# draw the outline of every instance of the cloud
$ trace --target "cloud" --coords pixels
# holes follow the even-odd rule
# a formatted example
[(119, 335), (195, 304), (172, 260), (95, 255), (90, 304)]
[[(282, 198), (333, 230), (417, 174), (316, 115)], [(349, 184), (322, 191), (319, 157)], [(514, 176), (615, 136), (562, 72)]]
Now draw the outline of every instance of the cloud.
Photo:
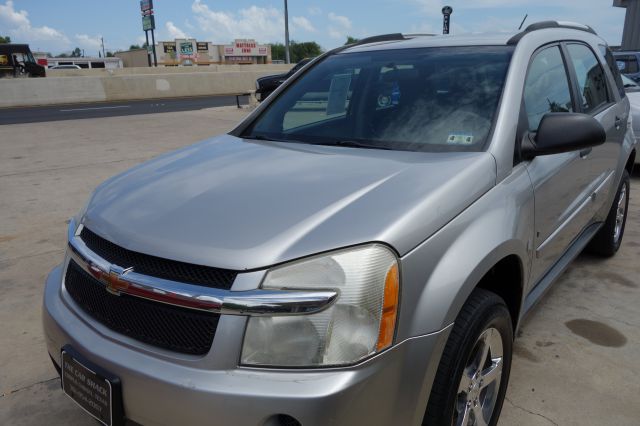
[(307, 31), (310, 32), (314, 32), (318, 31), (316, 29), (306, 17), (293, 17), (291, 22), (295, 25), (294, 26)]
[(309, 8), (308, 6), (308, 14), (312, 16), (322, 15), (322, 10), (318, 7), (314, 6), (310, 6)]
[(66, 48), (69, 44), (69, 38), (61, 32), (53, 28), (46, 26), (42, 26), (36, 27), (32, 25), (28, 17), (28, 13), (25, 9), (17, 11), (14, 7), (14, 2), (11, 0), (7, 0), (4, 5), (0, 4), (0, 28), (3, 28), (2, 32), (10, 35), (15, 42), (56, 41), (58, 45), (64, 45)]
[(75, 39), (79, 46), (80, 47), (93, 52), (95, 50), (101, 50), (101, 36), (95, 36), (93, 37), (86, 34), (76, 34)]
[(330, 37), (337, 39), (346, 38), (349, 32), (352, 28), (352, 24), (350, 19), (345, 16), (338, 15), (332, 12), (328, 13), (328, 17), (330, 24), (328, 31)]
[(188, 36), (179, 28), (171, 21), (167, 21), (165, 25), (167, 31), (170, 39), (181, 39), (188, 38)]
[(228, 12), (213, 10), (201, 0), (195, 0), (191, 7), (199, 27), (208, 37), (212, 37), (214, 42), (222, 42), (227, 43), (237, 38), (253, 38), (260, 42), (267, 42), (282, 41), (284, 37), (284, 17), (282, 11), (273, 7), (259, 7), (254, 5), (234, 12)]

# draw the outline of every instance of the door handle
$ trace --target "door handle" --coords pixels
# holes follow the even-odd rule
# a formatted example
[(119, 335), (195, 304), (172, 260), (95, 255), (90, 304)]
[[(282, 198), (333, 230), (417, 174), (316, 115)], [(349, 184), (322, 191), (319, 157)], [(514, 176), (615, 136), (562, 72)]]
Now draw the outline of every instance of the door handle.
[(592, 150), (591, 146), (590, 148), (587, 148), (580, 151), (579, 154), (582, 159), (586, 159), (592, 151)]
[(616, 115), (614, 123), (616, 130), (619, 130), (622, 124), (622, 118)]

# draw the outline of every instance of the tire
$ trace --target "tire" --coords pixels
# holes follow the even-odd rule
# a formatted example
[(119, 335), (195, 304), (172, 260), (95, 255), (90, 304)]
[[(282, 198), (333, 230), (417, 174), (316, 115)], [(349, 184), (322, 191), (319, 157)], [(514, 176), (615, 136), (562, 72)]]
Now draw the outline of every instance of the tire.
[[(502, 298), (491, 292), (481, 289), (476, 289), (465, 303), (456, 320), (442, 355), (433, 385), (422, 426), (444, 425), (449, 426), (496, 426), (499, 417), (507, 388), (511, 365), (513, 345), (513, 329), (510, 313)], [(485, 341), (490, 343), (489, 355), (484, 352)], [(477, 362), (484, 356), (485, 363)], [(482, 416), (482, 421), (478, 421), (478, 416)], [(466, 376), (463, 384), (463, 372)], [(485, 376), (487, 381), (480, 381)], [(492, 375), (485, 375), (491, 371)]]
[(606, 220), (604, 224), (592, 239), (587, 247), (587, 251), (594, 254), (605, 257), (611, 257), (617, 252), (621, 245), (625, 228), (628, 208), (630, 189), (630, 179), (628, 171), (624, 170), (621, 182)]

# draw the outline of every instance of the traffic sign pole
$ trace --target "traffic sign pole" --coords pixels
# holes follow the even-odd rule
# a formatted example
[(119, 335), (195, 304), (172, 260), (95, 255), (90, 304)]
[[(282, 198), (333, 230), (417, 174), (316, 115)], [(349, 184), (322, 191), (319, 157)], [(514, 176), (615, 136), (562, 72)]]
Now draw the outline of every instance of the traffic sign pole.
[(146, 41), (146, 46), (147, 51), (146, 53), (148, 61), (148, 66), (151, 67), (152, 65), (151, 61), (151, 57), (148, 50), (149, 42), (149, 40), (148, 31), (145, 31)]

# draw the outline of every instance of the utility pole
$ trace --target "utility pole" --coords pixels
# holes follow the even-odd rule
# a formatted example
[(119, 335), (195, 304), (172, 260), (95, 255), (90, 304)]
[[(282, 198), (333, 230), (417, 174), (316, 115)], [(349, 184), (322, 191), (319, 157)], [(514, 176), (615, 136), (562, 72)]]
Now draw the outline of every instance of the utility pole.
[(102, 54), (103, 59), (104, 58), (106, 57), (104, 44), (104, 40), (102, 36), (101, 37)]
[(290, 48), (289, 37), (288, 16), (288, 4), (287, 0), (284, 0), (285, 25), (285, 62), (290, 65)]

